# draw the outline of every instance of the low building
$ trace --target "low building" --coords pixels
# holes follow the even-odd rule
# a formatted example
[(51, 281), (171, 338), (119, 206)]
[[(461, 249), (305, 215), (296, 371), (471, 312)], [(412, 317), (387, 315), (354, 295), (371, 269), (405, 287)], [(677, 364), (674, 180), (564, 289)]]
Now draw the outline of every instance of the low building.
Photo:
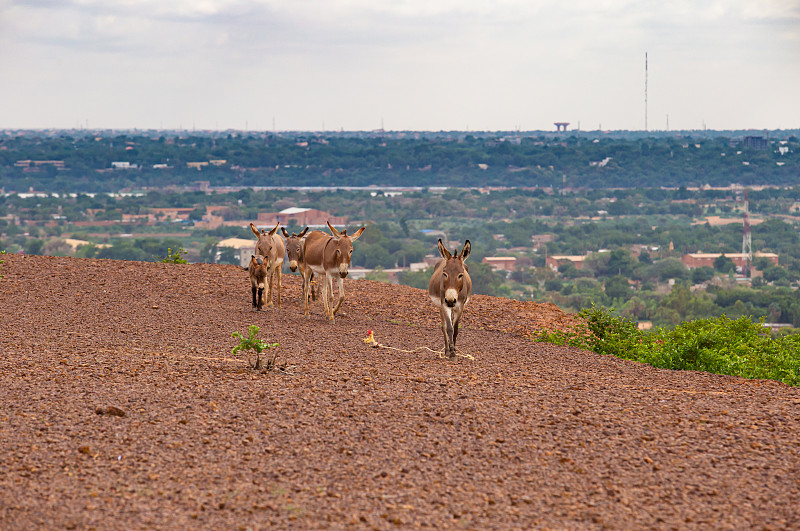
[(178, 220), (188, 220), (190, 213), (194, 211), (194, 208), (178, 208), (169, 207), (165, 208), (153, 208), (149, 210), (156, 218)]
[(546, 261), (546, 265), (554, 271), (558, 270), (559, 266), (568, 263), (572, 263), (578, 269), (583, 269), (584, 262), (588, 255), (552, 255), (547, 257)]
[(326, 222), (330, 222), (334, 226), (338, 228), (346, 225), (349, 218), (342, 216), (333, 216), (327, 212), (315, 209), (305, 208), (291, 207), (275, 213), (259, 213), (257, 219), (257, 224), (260, 228), (273, 227), (277, 222), (283, 226), (287, 226), (294, 222), (301, 227), (326, 227)]
[(15, 167), (23, 168), (26, 171), (37, 171), (44, 166), (52, 166), (59, 170), (65, 169), (65, 165), (64, 161), (58, 160), (19, 160), (14, 163)]
[(485, 263), (489, 265), (495, 270), (500, 270), (507, 271), (511, 272), (516, 270), (516, 263), (517, 259), (514, 257), (484, 257), (481, 263)]
[(769, 141), (762, 136), (745, 136), (743, 140), (743, 147), (756, 150), (768, 150)]
[(436, 255), (431, 254), (423, 256), (423, 263), (425, 263), (427, 267), (435, 267), (438, 262), (442, 259), (441, 255), (437, 254)]
[[(715, 260), (724, 254), (726, 257), (731, 259), (736, 267), (740, 268), (744, 266), (744, 255), (741, 253), (690, 253), (682, 255), (681, 262), (688, 268), (696, 268), (706, 266), (713, 268)], [(778, 266), (778, 255), (774, 253), (757, 252), (753, 254), (753, 259), (762, 258), (768, 258), (774, 265)]]
[(251, 257), (254, 251), (256, 242), (255, 238), (251, 239), (233, 238), (228, 238), (217, 243), (217, 248), (224, 247), (232, 248), (234, 251), (234, 256), (239, 260), (241, 267), (246, 267), (249, 265)]

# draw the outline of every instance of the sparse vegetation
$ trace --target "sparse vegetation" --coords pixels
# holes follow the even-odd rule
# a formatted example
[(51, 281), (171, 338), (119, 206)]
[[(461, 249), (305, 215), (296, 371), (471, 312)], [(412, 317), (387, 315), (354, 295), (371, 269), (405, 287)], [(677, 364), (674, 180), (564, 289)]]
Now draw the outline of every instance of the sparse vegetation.
[(188, 264), (188, 262), (183, 256), (187, 253), (181, 246), (176, 250), (174, 252), (172, 248), (168, 248), (167, 254), (161, 261), (162, 263), (183, 264)]
[[(4, 278), (4, 277), (1, 272), (2, 270), (2, 265), (4, 264), (4, 260), (0, 260), (0, 279)], [(6, 254), (6, 253), (5, 249), (4, 251), (0, 251), (0, 254)]]
[(250, 325), (248, 338), (238, 331), (233, 332), (231, 336), (241, 341), (232, 350), (232, 355), (237, 355), (241, 352), (247, 353), (252, 350), (255, 355), (255, 360), (250, 361), (250, 355), (248, 355), (248, 361), (253, 369), (268, 371), (276, 369), (286, 372), (287, 370), (286, 361), (281, 365), (277, 365), (277, 353), (274, 353), (271, 357), (267, 357), (265, 365), (262, 361), (261, 355), (263, 351), (275, 349), (279, 346), (278, 342), (270, 343), (262, 339), (256, 338), (261, 328), (256, 325)]
[(613, 310), (594, 307), (582, 310), (579, 314), (585, 321), (584, 327), (568, 332), (541, 332), (534, 340), (578, 347), (600, 353), (650, 364), (656, 367), (677, 370), (695, 370), (740, 377), (777, 380), (793, 386), (800, 386), (800, 336), (795, 335), (773, 338), (761, 323), (755, 323), (747, 317), (731, 319), (724, 316), (681, 323), (671, 330), (659, 328), (650, 332), (640, 331), (633, 320), (613, 315)]

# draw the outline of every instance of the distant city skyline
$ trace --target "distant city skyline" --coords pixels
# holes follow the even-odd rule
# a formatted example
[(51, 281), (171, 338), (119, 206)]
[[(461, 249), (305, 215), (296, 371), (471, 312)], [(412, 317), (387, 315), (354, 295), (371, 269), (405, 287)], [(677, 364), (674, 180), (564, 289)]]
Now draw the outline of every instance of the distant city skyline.
[[(573, 2), (506, 0), (491, 3), (448, 0), (365, 1), (207, 0), (109, 0), (10, 0), (0, 4), (0, 129), (72, 128), (321, 131), (368, 131), (382, 128), (391, 131), (555, 131), (555, 122), (570, 122), (569, 129), (598, 130), (674, 130), (797, 129), (800, 125), (800, 66), (800, 3), (782, 0), (685, 1), (577, 0)], [(648, 59), (647, 116), (645, 112), (645, 53)]]

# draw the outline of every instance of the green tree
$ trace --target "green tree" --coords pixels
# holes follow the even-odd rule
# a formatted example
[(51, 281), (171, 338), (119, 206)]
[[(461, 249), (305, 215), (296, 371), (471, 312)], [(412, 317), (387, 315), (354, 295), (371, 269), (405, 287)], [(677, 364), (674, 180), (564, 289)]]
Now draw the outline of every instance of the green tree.
[(722, 273), (729, 273), (735, 270), (735, 265), (732, 260), (723, 253), (714, 259), (713, 265), (715, 270)]
[(501, 272), (495, 271), (490, 265), (478, 262), (469, 265), (469, 274), (472, 281), (474, 293), (495, 296), (507, 296), (510, 292), (509, 288), (503, 285), (505, 275)]
[(631, 293), (631, 288), (628, 279), (623, 276), (619, 275), (608, 278), (605, 282), (604, 285), (606, 295), (613, 300), (617, 300), (618, 299), (624, 301), (628, 299)]
[(35, 238), (27, 240), (24, 246), (24, 250), (25, 254), (37, 255), (40, 254), (45, 243), (44, 240)]
[(389, 282), (389, 275), (385, 271), (383, 267), (378, 266), (373, 270), (369, 272), (365, 275), (365, 279), (375, 281), (387, 283)]
[(430, 279), (433, 273), (433, 267), (422, 270), (414, 271), (403, 271), (398, 274), (398, 281), (400, 284), (422, 289), (427, 289), (429, 284)]
[(772, 266), (763, 270), (763, 277), (766, 281), (770, 282), (774, 282), (788, 278), (788, 272), (783, 267), (777, 266)]
[(690, 278), (693, 284), (700, 284), (706, 282), (710, 280), (714, 277), (714, 271), (711, 267), (705, 266), (692, 269), (690, 274)]

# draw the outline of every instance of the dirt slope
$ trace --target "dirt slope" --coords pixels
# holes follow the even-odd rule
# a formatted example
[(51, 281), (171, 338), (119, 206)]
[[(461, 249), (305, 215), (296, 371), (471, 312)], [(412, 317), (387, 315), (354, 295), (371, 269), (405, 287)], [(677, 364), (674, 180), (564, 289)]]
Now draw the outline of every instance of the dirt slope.
[[(313, 529), (317, 528), (560, 529), (799, 529), (800, 391), (778, 383), (663, 370), (583, 351), (533, 343), (523, 335), (536, 329), (566, 327), (572, 318), (552, 307), (477, 296), (466, 309), (459, 347), (467, 356), (448, 361), (427, 350), (409, 351), (370, 348), (362, 340), (370, 328), (384, 345), (406, 350), (443, 346), (434, 308), (420, 289), (346, 280), (347, 299), (335, 323), (326, 323), (317, 304), (310, 319), (303, 318), (297, 276), (284, 276), (284, 306), (257, 313), (250, 308), (247, 274), (234, 266), (160, 264), (4, 255), (0, 292), (0, 529)], [(294, 367), (293, 374), (255, 374), (231, 354), (233, 331), (245, 331), (251, 323), (280, 343), (279, 355)]]

